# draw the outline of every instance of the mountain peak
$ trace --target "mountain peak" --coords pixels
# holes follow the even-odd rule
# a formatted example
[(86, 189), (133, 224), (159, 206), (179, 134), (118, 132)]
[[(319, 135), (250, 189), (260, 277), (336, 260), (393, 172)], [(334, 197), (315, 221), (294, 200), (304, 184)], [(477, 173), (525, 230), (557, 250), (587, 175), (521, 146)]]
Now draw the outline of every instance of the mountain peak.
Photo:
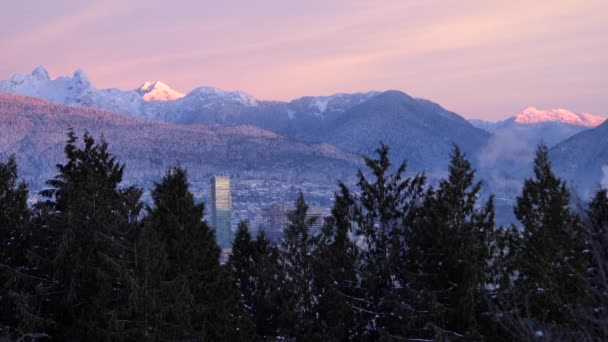
[(89, 87), (91, 86), (91, 82), (89, 80), (88, 76), (84, 70), (82, 69), (77, 69), (74, 73), (72, 78), (72, 82), (78, 86), (80, 88), (84, 88)]
[(558, 109), (540, 110), (533, 107), (528, 107), (514, 116), (513, 118), (514, 122), (525, 125), (528, 124), (536, 124), (546, 122), (559, 122), (576, 126), (595, 127), (602, 123), (607, 119), (587, 113), (574, 113), (565, 109)]
[(154, 100), (165, 101), (175, 100), (181, 98), (185, 96), (184, 94), (174, 90), (170, 87), (164, 83), (160, 81), (156, 81), (152, 82), (145, 82), (136, 90), (142, 97), (146, 101), (150, 101)]
[(47, 70), (42, 66), (38, 66), (32, 71), (31, 75), (38, 80), (43, 81), (45, 81), (50, 80), (50, 76)]
[(253, 107), (258, 105), (257, 100), (252, 96), (248, 94), (241, 91), (231, 91), (223, 90), (218, 88), (206, 86), (202, 86), (192, 90), (186, 95), (191, 98), (208, 99), (213, 99), (238, 103), (244, 106), (249, 107)]

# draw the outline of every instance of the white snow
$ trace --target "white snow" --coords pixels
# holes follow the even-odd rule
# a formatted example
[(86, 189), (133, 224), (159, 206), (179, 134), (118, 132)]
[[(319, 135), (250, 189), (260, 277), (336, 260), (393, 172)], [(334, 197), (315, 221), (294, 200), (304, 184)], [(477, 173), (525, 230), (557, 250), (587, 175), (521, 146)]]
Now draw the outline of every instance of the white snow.
[(258, 105), (257, 100), (248, 94), (238, 91), (226, 91), (211, 87), (198, 87), (186, 95), (173, 89), (161, 81), (145, 82), (135, 90), (125, 91), (118, 89), (96, 89), (91, 83), (86, 73), (80, 69), (75, 71), (72, 77), (62, 76), (52, 79), (46, 69), (40, 66), (34, 69), (31, 74), (16, 74), (9, 80), (0, 81), (0, 92), (13, 93), (41, 98), (54, 103), (81, 106), (93, 107), (137, 117), (152, 119), (162, 119), (168, 115), (190, 111), (197, 108), (216, 108), (231, 104), (253, 107)]
[(142, 97), (146, 101), (151, 101), (155, 100), (160, 101), (170, 101), (175, 100), (181, 98), (185, 96), (183, 93), (176, 91), (164, 83), (160, 81), (153, 82), (145, 82), (136, 90)]
[(322, 114), (326, 112), (328, 106), (329, 100), (329, 98), (316, 98), (312, 105), (314, 107)]
[(514, 122), (521, 124), (534, 124), (544, 122), (560, 122), (568, 124), (589, 127), (595, 127), (604, 122), (606, 118), (601, 117), (585, 113), (577, 114), (579, 113), (574, 113), (565, 109), (560, 109), (540, 110), (533, 107), (529, 107), (518, 113), (514, 118)]

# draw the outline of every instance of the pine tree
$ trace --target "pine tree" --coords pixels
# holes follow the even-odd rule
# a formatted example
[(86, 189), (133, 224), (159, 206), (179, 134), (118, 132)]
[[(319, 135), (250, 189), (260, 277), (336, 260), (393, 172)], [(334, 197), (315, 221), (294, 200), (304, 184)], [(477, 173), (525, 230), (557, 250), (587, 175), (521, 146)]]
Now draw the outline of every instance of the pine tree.
[(18, 324), (17, 317), (16, 298), (21, 291), (22, 272), (27, 269), (27, 260), (24, 253), (29, 232), (29, 221), (30, 213), (27, 205), (28, 187), (24, 182), (18, 182), (18, 175), (15, 157), (11, 156), (6, 163), (0, 162), (0, 291), (0, 331), (9, 327), (16, 328)]
[(572, 213), (569, 207), (570, 195), (565, 183), (552, 172), (547, 147), (543, 144), (539, 144), (534, 162), (534, 178), (526, 180), (521, 194), (517, 199), (515, 214), (523, 226), (520, 242), (516, 245), (509, 246), (512, 270), (516, 276), (512, 291), (515, 295), (514, 301), (523, 315), (537, 320), (564, 324), (573, 322), (572, 313), (577, 306), (585, 302), (584, 286), (579, 275), (585, 273), (589, 265), (588, 258), (585, 254), (585, 242), (582, 228), (577, 216)]
[(162, 181), (156, 185), (152, 193), (154, 208), (148, 208), (149, 213), (144, 223), (144, 230), (138, 243), (139, 261), (144, 267), (140, 270), (139, 301), (138, 320), (144, 322), (143, 327), (155, 329), (150, 333), (144, 332), (151, 337), (165, 339), (240, 340), (249, 335), (246, 321), (239, 307), (238, 293), (232, 284), (229, 274), (219, 264), (220, 250), (216, 241), (214, 232), (203, 219), (204, 204), (195, 202), (189, 188), (186, 171), (178, 166), (168, 170)]
[(256, 293), (257, 277), (258, 270), (256, 268), (257, 258), (254, 241), (252, 240), (247, 221), (241, 221), (238, 225), (232, 248), (232, 252), (228, 261), (228, 265), (232, 275), (236, 287), (239, 291), (243, 307), (249, 316), (253, 316), (254, 305)]
[(587, 214), (590, 222), (588, 222), (594, 230), (596, 235), (601, 236), (606, 232), (604, 230), (608, 228), (608, 190), (604, 189), (599, 189), (594, 195), (592, 199), (589, 204), (589, 207), (587, 211)]
[(411, 335), (410, 318), (416, 310), (405, 296), (408, 282), (404, 267), (404, 256), (407, 249), (406, 240), (410, 230), (410, 219), (417, 207), (425, 181), (425, 177), (404, 178), (406, 163), (402, 163), (391, 173), (391, 163), (388, 157), (389, 148), (383, 144), (376, 151), (379, 159), (365, 158), (366, 164), (372, 175), (371, 181), (367, 179), (360, 169), (358, 173), (360, 194), (353, 196), (352, 214), (351, 219), (354, 225), (360, 251), (357, 263), (360, 297), (353, 301), (353, 305), (362, 322), (359, 329), (364, 338), (375, 340), (379, 339), (402, 338)]
[(280, 271), (276, 246), (266, 237), (264, 231), (260, 230), (255, 240), (251, 239), (247, 222), (243, 221), (239, 224), (233, 245), (232, 252), (228, 264), (235, 284), (240, 293), (241, 305), (255, 327), (255, 340), (264, 340), (277, 337), (279, 325), (280, 309), (284, 306), (280, 302), (280, 284), (278, 278)]
[(128, 238), (131, 233), (127, 218), (123, 217), (124, 192), (117, 188), (122, 179), (124, 167), (108, 151), (108, 145), (104, 140), (98, 145), (90, 134), (86, 133), (82, 139), (83, 146), (79, 148), (77, 136), (70, 129), (65, 149), (66, 163), (57, 165), (58, 175), (46, 183), (51, 187), (41, 193), (47, 199), (39, 204), (37, 222), (40, 226), (35, 250), (30, 250), (35, 264), (46, 279), (35, 288), (41, 294), (36, 311), (29, 311), (29, 316), (37, 316), (51, 322), (53, 327), (53, 337), (57, 339), (110, 339), (119, 340), (124, 338), (126, 308), (130, 285), (128, 254), (133, 250)]
[(281, 266), (279, 249), (266, 235), (264, 230), (259, 230), (254, 243), (257, 273), (253, 320), (256, 330), (257, 337), (261, 340), (267, 340), (275, 337), (279, 335), (281, 326), (283, 311), (287, 302), (282, 295), (283, 290), (281, 282), (284, 278), (284, 271)]
[(353, 240), (354, 232), (351, 226), (351, 215), (350, 210), (353, 204), (352, 195), (344, 184), (340, 184), (341, 193), (334, 195), (335, 201), (330, 216), (326, 218), (322, 229), (314, 256), (314, 275), (316, 296), (319, 301), (318, 308), (320, 329), (322, 333), (323, 340), (330, 341), (344, 341), (354, 336), (357, 328), (356, 316), (353, 307), (354, 302), (360, 294), (357, 290), (356, 263), (358, 255), (358, 250)]
[(295, 202), (295, 208), (288, 213), (289, 224), (285, 230), (285, 237), (281, 245), (281, 259), (284, 276), (282, 289), (286, 304), (281, 333), (293, 338), (305, 340), (319, 340), (318, 331), (316, 327), (316, 308), (318, 301), (314, 291), (312, 255), (314, 251), (314, 242), (308, 231), (314, 222), (307, 218), (308, 207), (301, 192)]
[(427, 330), (431, 330), (429, 337), (453, 339), (460, 337), (468, 339), (480, 339), (479, 322), (484, 301), (484, 288), (488, 282), (487, 275), (490, 262), (490, 239), (494, 226), (494, 212), (492, 196), (483, 207), (479, 208), (477, 202), (481, 186), (481, 182), (474, 182), (474, 170), (459, 148), (455, 147), (452, 153), (448, 179), (441, 180), (437, 190), (430, 189), (427, 193), (424, 204), (412, 226), (411, 236), (408, 242), (410, 248), (407, 258), (413, 278), (411, 286), (416, 293), (419, 308), (424, 308), (425, 315), (419, 315), (422, 320), (421, 328), (425, 326)]
[(587, 334), (592, 338), (598, 340), (604, 340), (608, 339), (608, 191), (605, 189), (598, 189), (588, 205), (586, 218), (584, 225), (589, 252), (591, 259), (591, 266), (588, 273), (578, 275), (585, 281), (585, 289), (590, 295), (592, 300), (579, 314), (584, 322)]

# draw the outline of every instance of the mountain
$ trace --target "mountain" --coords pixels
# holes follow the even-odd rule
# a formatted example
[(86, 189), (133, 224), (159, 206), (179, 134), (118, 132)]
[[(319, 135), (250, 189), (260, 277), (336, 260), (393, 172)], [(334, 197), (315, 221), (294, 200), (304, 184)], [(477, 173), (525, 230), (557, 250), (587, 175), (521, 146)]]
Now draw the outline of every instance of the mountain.
[(585, 113), (580, 114), (574, 113), (564, 109), (540, 110), (533, 107), (528, 107), (511, 119), (516, 123), (524, 125), (529, 125), (550, 122), (558, 122), (574, 126), (591, 127), (596, 127), (605, 121), (605, 118)]
[(135, 91), (142, 96), (143, 100), (148, 101), (170, 101), (175, 100), (181, 98), (185, 96), (185, 94), (178, 92), (174, 90), (164, 83), (160, 81), (153, 82), (145, 82), (137, 89)]
[(557, 145), (550, 150), (550, 155), (556, 173), (568, 181), (569, 186), (576, 188), (581, 196), (586, 197), (600, 185), (608, 189), (608, 121), (597, 127), (584, 131)]
[[(532, 176), (532, 164), (537, 144), (542, 141), (550, 147), (554, 146), (574, 138), (579, 135), (584, 135), (605, 120), (605, 118), (588, 114), (578, 114), (563, 109), (541, 110), (529, 107), (514, 116), (502, 121), (492, 122), (477, 120), (471, 120), (472, 124), (487, 131), (493, 133), (485, 147), (481, 148), (477, 157), (479, 169), (479, 175), (486, 180), (490, 191), (497, 195), (497, 208), (502, 205), (504, 213), (511, 212), (515, 197), (520, 193), (524, 178)], [(579, 172), (579, 161), (575, 158), (569, 161)], [(567, 174), (572, 178), (576, 178), (577, 172)], [(597, 173), (592, 178), (597, 180)]]
[(552, 146), (586, 129), (598, 126), (606, 120), (606, 118), (586, 113), (576, 113), (563, 109), (558, 109), (540, 110), (533, 107), (528, 107), (515, 115), (505, 120), (496, 122), (492, 122), (481, 120), (469, 120), (474, 126), (492, 133), (499, 133), (512, 135), (518, 139), (523, 139), (530, 141), (531, 145), (535, 145), (542, 140), (548, 145)]
[(470, 156), (474, 156), (478, 148), (486, 143), (489, 134), (472, 126), (460, 116), (446, 110), (434, 103), (426, 100), (413, 98), (406, 94), (398, 91), (387, 91), (378, 94), (361, 103), (350, 108), (326, 123), (324, 129), (320, 129), (319, 141), (326, 141), (351, 151), (368, 154), (382, 141), (392, 148), (393, 156), (396, 160), (407, 160), (408, 164), (413, 170), (446, 171), (450, 152), (456, 143)]
[(472, 124), (493, 134), (486, 145), (480, 151), (478, 157), (481, 176), (488, 180), (493, 191), (506, 197), (512, 197), (520, 190), (524, 177), (530, 175), (531, 165), (537, 145), (542, 141), (550, 147), (554, 146), (581, 132), (598, 125), (606, 119), (589, 114), (577, 114), (564, 109), (542, 110), (530, 107), (505, 120), (496, 122), (490, 122), (478, 120), (471, 120)]
[(29, 75), (16, 75), (9, 81), (0, 81), (0, 91), (39, 97), (54, 103), (98, 108), (139, 118), (156, 120), (185, 125), (199, 124), (229, 126), (252, 125), (308, 143), (319, 143), (328, 142), (354, 153), (371, 154), (381, 141), (391, 146), (393, 157), (397, 160), (407, 159), (413, 171), (445, 171), (451, 148), (455, 144), (460, 146), (470, 155), (475, 155), (480, 146), (484, 146), (489, 136), (487, 132), (474, 127), (461, 117), (427, 100), (414, 98), (400, 91), (375, 92), (309, 97), (304, 97), (288, 102), (258, 100), (252, 96), (238, 91), (227, 91), (210, 87), (199, 87), (184, 95), (173, 90), (162, 82), (146, 83), (134, 91), (123, 91), (116, 89), (98, 90), (91, 84), (83, 71), (79, 70), (71, 77), (50, 78), (47, 71), (40, 67)]
[(362, 164), (359, 156), (347, 152), (329, 144), (309, 144), (300, 142), (254, 126), (231, 126), (179, 125), (133, 118), (92, 108), (83, 108), (52, 104), (41, 99), (11, 94), (0, 94), (0, 155), (5, 158), (11, 154), (16, 154), (21, 173), (35, 189), (39, 189), (45, 181), (56, 173), (55, 165), (63, 160), (63, 148), (68, 128), (73, 128), (80, 136), (87, 130), (97, 137), (103, 135), (110, 144), (110, 150), (123, 162), (127, 164), (125, 182), (148, 186), (153, 181), (159, 181), (168, 166), (180, 164), (188, 169), (191, 181), (207, 183), (210, 175), (227, 174), (235, 178), (276, 180), (284, 181), (288, 178), (292, 183), (312, 182), (334, 186), (337, 179), (352, 177)]

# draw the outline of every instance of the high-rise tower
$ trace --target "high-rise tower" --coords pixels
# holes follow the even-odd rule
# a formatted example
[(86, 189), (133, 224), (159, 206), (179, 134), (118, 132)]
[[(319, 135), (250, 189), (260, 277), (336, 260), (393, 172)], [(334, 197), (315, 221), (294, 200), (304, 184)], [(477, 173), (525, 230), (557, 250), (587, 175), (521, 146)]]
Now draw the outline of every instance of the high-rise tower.
[(215, 230), (218, 244), (221, 248), (229, 248), (232, 244), (231, 220), (230, 220), (232, 208), (232, 201), (230, 185), (230, 178), (226, 176), (216, 176), (211, 178), (210, 182), (211, 224)]

